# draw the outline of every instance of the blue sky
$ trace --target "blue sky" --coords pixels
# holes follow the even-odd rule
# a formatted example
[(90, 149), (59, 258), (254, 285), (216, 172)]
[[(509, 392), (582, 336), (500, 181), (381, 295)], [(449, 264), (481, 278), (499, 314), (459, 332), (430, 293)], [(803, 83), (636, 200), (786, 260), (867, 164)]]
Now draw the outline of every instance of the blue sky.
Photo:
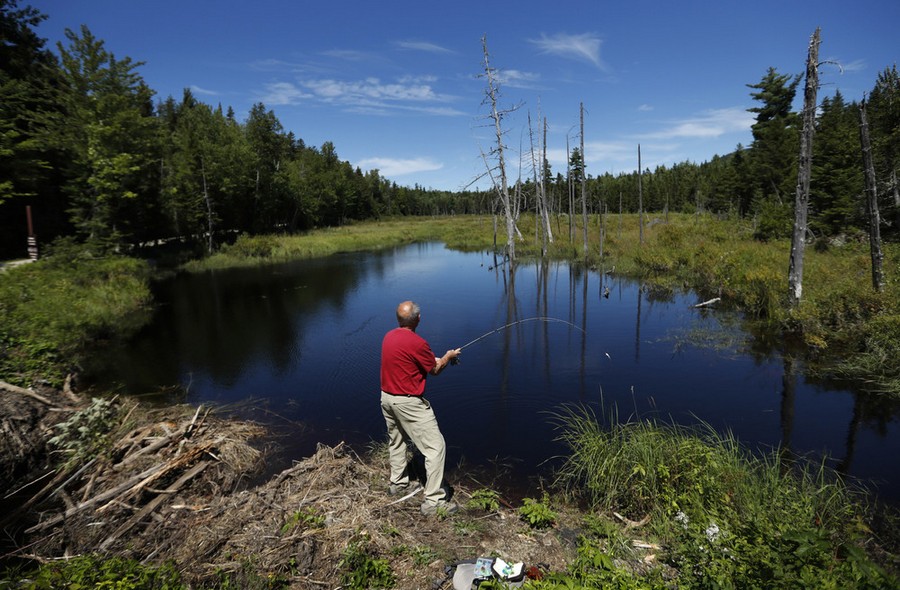
[[(552, 170), (565, 172), (566, 144), (578, 146), (579, 102), (585, 105), (585, 155), (588, 175), (635, 170), (639, 143), (644, 167), (705, 160), (751, 142), (750, 85), (759, 81), (770, 66), (785, 74), (803, 73), (810, 37), (818, 25), (823, 30), (819, 57), (842, 65), (822, 67), (820, 98), (839, 89), (847, 100), (858, 100), (873, 87), (878, 73), (896, 63), (900, 54), (900, 0), (656, 1), (518, 2), (454, 0), (450, 2), (217, 0), (22, 0), (50, 17), (37, 29), (53, 49), (66, 30), (86, 24), (116, 57), (146, 62), (139, 70), (160, 101), (190, 88), (201, 101), (233, 107), (241, 121), (257, 101), (274, 111), (286, 129), (314, 147), (331, 140), (340, 158), (365, 170), (376, 168), (396, 183), (456, 191), (470, 184), (486, 170), (480, 153), (492, 148), (492, 135), (485, 119), (482, 36), (486, 36), (492, 66), (500, 71), (502, 108), (517, 108), (504, 120), (513, 180), (529, 146), (527, 118), (549, 120), (548, 151)], [(470, 186), (486, 188), (486, 179)]]

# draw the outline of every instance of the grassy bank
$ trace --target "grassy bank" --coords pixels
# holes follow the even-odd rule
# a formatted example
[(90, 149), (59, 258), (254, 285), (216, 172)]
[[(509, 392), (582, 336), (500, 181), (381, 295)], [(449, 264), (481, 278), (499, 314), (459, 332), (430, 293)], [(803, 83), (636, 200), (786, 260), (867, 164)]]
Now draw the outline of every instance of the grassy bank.
[(26, 387), (39, 380), (49, 381), (53, 386), (60, 386), (67, 375), (77, 371), (81, 360), (99, 342), (126, 334), (140, 323), (139, 311), (147, 309), (151, 301), (149, 287), (150, 269), (143, 261), (121, 257), (96, 260), (60, 253), (39, 262), (0, 272), (0, 380)]
[[(792, 461), (778, 452), (762, 455), (748, 453), (731, 435), (720, 436), (710, 428), (688, 428), (661, 424), (655, 421), (617, 422), (614, 416), (605, 420), (576, 409), (561, 415), (562, 437), (571, 451), (558, 474), (558, 484), (589, 503), (593, 509), (607, 515), (617, 510), (637, 520), (643, 516), (655, 544), (665, 547), (664, 562), (676, 570), (678, 588), (894, 588), (899, 581), (874, 561), (869, 551), (879, 545), (868, 524), (874, 516), (868, 512), (866, 492), (850, 488), (829, 468)], [(582, 539), (587, 551), (613, 552), (613, 557), (627, 557), (629, 549), (616, 553), (615, 533)], [(605, 581), (612, 577), (601, 568), (584, 567), (572, 575), (578, 580)], [(889, 569), (897, 570), (896, 556), (884, 559)]]

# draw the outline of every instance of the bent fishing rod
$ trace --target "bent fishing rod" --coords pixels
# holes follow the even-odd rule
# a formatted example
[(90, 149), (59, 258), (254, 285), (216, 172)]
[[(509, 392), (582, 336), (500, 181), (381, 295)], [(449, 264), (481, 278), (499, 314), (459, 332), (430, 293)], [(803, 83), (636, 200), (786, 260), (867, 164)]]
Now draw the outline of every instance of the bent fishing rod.
[[(537, 316), (520, 320), (503, 325), (485, 333), (460, 347), (459, 348), (460, 351), (496, 333), (498, 333), (511, 327), (528, 322), (539, 321), (549, 323), (562, 323), (572, 327), (586, 334), (585, 330), (571, 322), (557, 318), (544, 316)], [(458, 358), (454, 358), (450, 363), (454, 364), (458, 363)]]

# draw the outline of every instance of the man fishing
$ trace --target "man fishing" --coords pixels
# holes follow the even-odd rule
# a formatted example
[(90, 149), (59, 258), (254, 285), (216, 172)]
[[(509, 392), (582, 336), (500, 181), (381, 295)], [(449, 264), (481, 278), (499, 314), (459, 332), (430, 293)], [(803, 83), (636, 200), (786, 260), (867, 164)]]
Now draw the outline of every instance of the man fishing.
[(390, 483), (389, 494), (394, 495), (409, 489), (410, 479), (405, 440), (410, 439), (425, 457), (426, 482), (421, 512), (426, 515), (436, 515), (440, 511), (449, 515), (457, 511), (458, 505), (449, 499), (449, 489), (443, 483), (446, 452), (445, 442), (430, 404), (424, 397), (426, 376), (439, 374), (460, 355), (461, 349), (449, 349), (441, 358), (435, 357), (427, 341), (415, 333), (420, 320), (420, 307), (412, 301), (403, 301), (396, 309), (398, 327), (388, 332), (383, 339), (380, 376), (381, 382), (381, 405), (389, 436)]

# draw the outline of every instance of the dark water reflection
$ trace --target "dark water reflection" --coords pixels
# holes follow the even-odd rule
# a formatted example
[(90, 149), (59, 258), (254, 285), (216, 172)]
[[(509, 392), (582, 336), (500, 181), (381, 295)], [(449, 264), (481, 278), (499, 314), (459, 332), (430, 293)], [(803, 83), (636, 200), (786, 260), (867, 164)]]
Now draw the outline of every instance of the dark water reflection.
[(385, 430), (378, 403), (380, 338), (395, 325), (393, 312), (398, 302), (411, 297), (423, 306), (420, 332), (438, 353), (460, 346), (501, 325), (536, 316), (556, 317), (579, 326), (583, 332), (560, 322), (525, 322), (481, 340), (465, 350), (461, 364), (429, 382), (428, 391), (449, 447), (448, 464), (505, 465), (522, 478), (547, 472), (544, 462), (561, 452), (551, 415), (566, 404), (585, 404), (604, 415), (614, 406), (622, 419), (635, 415), (691, 423), (702, 420), (719, 430), (729, 429), (749, 448), (787, 447), (795, 454), (816, 458), (825, 454), (849, 474), (879, 483), (881, 496), (895, 503), (900, 500), (898, 404), (804, 378), (802, 367), (779, 350), (746, 336), (736, 315), (691, 307), (699, 300), (692, 293), (647, 293), (634, 281), (561, 263), (520, 264), (513, 273), (488, 255), (453, 252), (438, 244), (420, 244), (386, 252), (345, 255), (269, 267), (180, 276), (158, 287), (161, 305), (151, 324), (128, 345), (106, 354), (104, 367), (97, 367), (97, 384), (137, 395), (178, 384), (184, 389), (159, 401), (226, 404), (243, 403), (244, 411), (271, 422), (285, 434), (283, 462), (312, 453), (317, 442), (362, 444), (383, 438)]

